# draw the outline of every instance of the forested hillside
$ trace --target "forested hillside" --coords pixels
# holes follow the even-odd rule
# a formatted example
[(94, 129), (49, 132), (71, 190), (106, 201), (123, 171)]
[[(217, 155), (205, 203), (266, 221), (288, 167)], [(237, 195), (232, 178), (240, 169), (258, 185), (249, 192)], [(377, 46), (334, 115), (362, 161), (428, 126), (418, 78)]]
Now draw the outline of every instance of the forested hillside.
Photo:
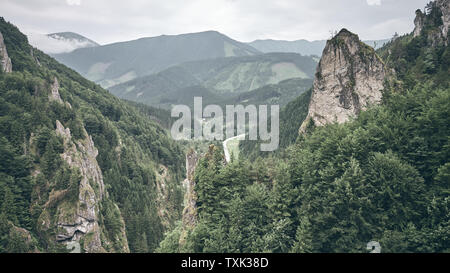
[(157, 73), (172, 66), (185, 62), (235, 56), (247, 56), (259, 54), (261, 53), (250, 46), (232, 39), (216, 31), (203, 31), (205, 32), (183, 34), (179, 35), (165, 35), (143, 38), (131, 41), (110, 44), (93, 48), (82, 48), (69, 53), (57, 54), (54, 57), (59, 61), (74, 69), (82, 75), (91, 80), (101, 84), (104, 87), (108, 87), (128, 81), (135, 78)]
[[(108, 89), (113, 94), (121, 98), (142, 103), (156, 107), (162, 107), (170, 110), (173, 105), (181, 104), (192, 105), (194, 96), (202, 96), (205, 103), (222, 105), (229, 102), (240, 102), (239, 97), (248, 96), (250, 101), (265, 104), (280, 104), (284, 105), (299, 95), (305, 90), (305, 86), (310, 87), (317, 63), (312, 57), (308, 57), (293, 53), (272, 53), (252, 56), (247, 56), (219, 58), (181, 63), (158, 73), (138, 78), (113, 86)], [(278, 99), (272, 100), (273, 96), (267, 96), (267, 89), (276, 90)], [(302, 80), (297, 82), (299, 88), (295, 88), (295, 84), (286, 82), (291, 79)]]
[(76, 242), (81, 243), (81, 251), (98, 252), (151, 252), (157, 247), (165, 231), (180, 217), (182, 196), (179, 182), (184, 174), (184, 155), (180, 146), (171, 139), (163, 128), (146, 113), (115, 97), (105, 90), (41, 52), (28, 45), (27, 38), (16, 27), (0, 18), (0, 31), (4, 38), (4, 44), (12, 63), (12, 72), (0, 71), (0, 252), (62, 252), (69, 251), (65, 246)]
[[(448, 27), (448, 1), (439, 0), (428, 5), (423, 17), (424, 24), (414, 34), (398, 37), (378, 51), (387, 69), (394, 69), (394, 77), (386, 81), (381, 104), (370, 107), (348, 122), (317, 127), (313, 124), (300, 135), (291, 131), (297, 138), (295, 144), (288, 147), (284, 155), (250, 160), (243, 159), (225, 164), (221, 150), (213, 146), (199, 162), (194, 175), (198, 221), (194, 227), (180, 226), (167, 234), (158, 251), (167, 252), (367, 252), (366, 246), (369, 241), (378, 241), (383, 252), (450, 252), (450, 246), (450, 126), (450, 107)], [(300, 105), (291, 111), (300, 116), (307, 113)]]

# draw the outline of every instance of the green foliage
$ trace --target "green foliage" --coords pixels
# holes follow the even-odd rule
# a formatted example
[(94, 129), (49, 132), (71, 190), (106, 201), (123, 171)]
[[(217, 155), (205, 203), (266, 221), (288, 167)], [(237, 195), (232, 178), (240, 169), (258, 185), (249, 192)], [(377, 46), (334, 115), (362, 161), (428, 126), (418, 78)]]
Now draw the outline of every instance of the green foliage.
[(247, 56), (220, 58), (182, 63), (164, 70), (159, 73), (137, 78), (111, 87), (110, 91), (117, 96), (128, 100), (141, 102), (148, 105), (160, 108), (169, 109), (174, 105), (181, 104), (192, 106), (194, 96), (202, 96), (204, 105), (213, 104), (223, 105), (230, 104), (279, 104), (283, 106), (309, 88), (312, 84), (312, 80), (317, 63), (312, 57), (291, 53), (271, 53)]
[[(299, 129), (308, 114), (308, 108), (312, 90), (311, 89), (296, 98), (281, 109), (279, 119), (280, 132), (279, 139), (279, 149), (275, 153), (282, 154), (288, 146), (294, 144), (297, 138)], [(260, 147), (261, 141), (255, 141), (245, 140), (239, 142), (239, 148), (241, 153), (246, 155), (247, 158), (251, 160), (259, 156), (265, 157), (271, 153), (260, 151)]]
[[(286, 149), (284, 157), (266, 157), (267, 165), (260, 165), (261, 159), (248, 162), (242, 159), (224, 165), (221, 153), (213, 147), (200, 161), (195, 172), (196, 191), (198, 195), (199, 224), (188, 234), (185, 244), (177, 247), (197, 252), (366, 252), (366, 243), (374, 240), (380, 242), (383, 252), (449, 252), (449, 159), (450, 89), (437, 87), (434, 81), (430, 80), (409, 90), (386, 90), (383, 104), (363, 112), (352, 122), (315, 128), (306, 136), (299, 137), (296, 143)], [(234, 181), (242, 172), (246, 176)], [(173, 239), (172, 250), (177, 251)]]
[[(126, 102), (119, 100), (106, 91), (28, 44), (26, 36), (20, 33), (16, 27), (0, 18), (0, 27), (13, 67), (13, 73), (0, 73), (0, 209), (5, 221), (19, 228), (25, 228), (38, 243), (37, 247), (43, 251), (60, 251), (59, 245), (55, 244), (56, 225), (44, 231), (39, 220), (44, 210), (51, 222), (59, 203), (71, 204), (78, 200), (79, 186), (81, 175), (78, 169), (67, 164), (60, 155), (68, 149), (56, 132), (56, 120), (60, 121), (64, 127), (70, 130), (72, 142), (78, 150), (78, 141), (82, 142), (91, 136), (98, 152), (97, 161), (101, 169), (107, 191), (99, 216), (102, 220), (104, 235), (113, 245), (111, 249), (119, 252), (123, 235), (120, 229), (123, 225), (120, 220), (124, 218), (130, 251), (153, 251), (162, 239), (164, 231), (181, 214), (180, 188), (178, 184), (184, 172), (184, 159), (181, 147), (170, 139), (165, 129), (145, 113)], [(166, 200), (167, 204), (157, 203), (156, 175), (161, 163), (169, 169), (165, 182), (170, 193)], [(57, 77), (59, 84), (59, 91), (63, 104), (49, 99), (51, 85)], [(166, 227), (158, 214), (159, 206), (165, 206), (170, 217)], [(0, 249), (6, 252), (11, 241), (0, 239)], [(13, 249), (23, 251), (20, 245), (13, 245)]]

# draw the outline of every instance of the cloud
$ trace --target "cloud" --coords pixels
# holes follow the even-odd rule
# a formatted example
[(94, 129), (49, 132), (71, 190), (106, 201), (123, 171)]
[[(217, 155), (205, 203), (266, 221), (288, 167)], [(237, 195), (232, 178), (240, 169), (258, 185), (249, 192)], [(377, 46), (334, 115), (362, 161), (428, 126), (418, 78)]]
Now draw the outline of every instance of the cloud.
[(67, 4), (71, 6), (75, 6), (73, 5), (80, 6), (81, 4), (81, 0), (66, 0)]
[(341, 0), (337, 1), (323, 0), (200, 0), (99, 0), (92, 1), (74, 0), (0, 0), (2, 4), (1, 12), (3, 17), (19, 27), (24, 33), (52, 33), (69, 31), (78, 33), (99, 43), (104, 44), (166, 34), (171, 35), (209, 30), (216, 30), (237, 40), (247, 42), (257, 39), (295, 40), (300, 39), (315, 40), (328, 39), (330, 30), (339, 30), (344, 27), (358, 34), (360, 38), (368, 40), (390, 38), (396, 30), (400, 35), (413, 31), (414, 10), (425, 6), (429, 0)]
[(27, 36), (30, 44), (49, 54), (54, 54), (70, 52), (76, 49), (80, 48), (93, 46), (93, 44), (88, 41), (72, 39), (67, 39), (60, 37), (54, 38), (44, 34), (34, 33), (29, 33)]
[(381, 0), (366, 0), (366, 1), (369, 6), (373, 6), (375, 5), (380, 6), (381, 4)]

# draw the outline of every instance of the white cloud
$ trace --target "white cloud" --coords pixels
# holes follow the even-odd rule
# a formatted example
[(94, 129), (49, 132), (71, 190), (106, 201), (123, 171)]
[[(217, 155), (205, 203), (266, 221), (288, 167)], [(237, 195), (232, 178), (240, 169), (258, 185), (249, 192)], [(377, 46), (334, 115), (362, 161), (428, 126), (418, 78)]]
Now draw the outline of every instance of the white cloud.
[(81, 4), (81, 0), (66, 0), (67, 4), (71, 6), (77, 5), (76, 6), (82, 5)]
[(368, 5), (373, 6), (375, 5), (380, 6), (381, 4), (381, 0), (366, 0)]
[(93, 46), (93, 44), (88, 41), (82, 40), (71, 39), (67, 39), (60, 37), (49, 37), (48, 35), (35, 33), (27, 33), (27, 36), (31, 45), (49, 54), (54, 54), (61, 53), (70, 52), (76, 49), (86, 47)]
[(330, 30), (339, 30), (344, 27), (358, 34), (361, 39), (370, 40), (391, 37), (396, 30), (400, 35), (413, 31), (414, 10), (423, 8), (429, 0), (341, 0), (337, 1), (323, 0), (247, 0), (243, 1), (231, 0), (99, 0), (92, 1), (74, 0), (0, 0), (2, 17), (17, 25), (23, 32), (50, 33), (71, 31), (90, 38), (98, 43), (103, 44), (165, 34), (177, 34), (212, 30), (216, 30), (234, 39), (246, 42), (258, 39), (276, 39), (289, 40), (306, 39), (311, 40), (328, 39)]

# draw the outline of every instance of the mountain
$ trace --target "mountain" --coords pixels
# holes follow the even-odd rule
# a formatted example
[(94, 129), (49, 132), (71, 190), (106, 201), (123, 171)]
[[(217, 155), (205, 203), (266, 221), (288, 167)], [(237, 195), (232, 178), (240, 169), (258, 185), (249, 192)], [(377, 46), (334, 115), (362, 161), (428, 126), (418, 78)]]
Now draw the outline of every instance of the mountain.
[(380, 103), (386, 78), (386, 69), (384, 63), (376, 53), (374, 49), (359, 40), (358, 36), (343, 28), (336, 36), (328, 40), (319, 63), (315, 77), (308, 115), (300, 130), (305, 131), (309, 125), (322, 126), (326, 124), (347, 122), (350, 118), (354, 117), (372, 105)]
[[(326, 40), (318, 40), (314, 41), (300, 40), (291, 41), (277, 40), (268, 39), (266, 40), (256, 40), (247, 44), (251, 46), (262, 52), (266, 53), (273, 52), (291, 52), (298, 53), (302, 55), (312, 55), (321, 56), (323, 50), (326, 44)], [(368, 40), (363, 42), (377, 49), (381, 47), (391, 39), (383, 39), (381, 40)]]
[(183, 180), (185, 164), (183, 150), (167, 133), (158, 120), (163, 113), (149, 107), (143, 110), (117, 98), (96, 84), (85, 79), (76, 72), (57, 62), (51, 57), (29, 45), (27, 37), (11, 24), (0, 17), (0, 61), (9, 65), (1, 67), (0, 75), (0, 252), (68, 252), (74, 249), (83, 252), (152, 252), (159, 244), (165, 232), (170, 229), (181, 216), (182, 190), (179, 182)]
[(204, 32), (176, 35), (164, 35), (156, 37), (144, 38), (126, 42), (115, 43), (97, 47), (78, 49), (69, 53), (59, 54), (53, 55), (57, 60), (74, 69), (85, 77), (98, 83), (104, 87), (108, 87), (143, 76), (157, 73), (171, 66), (185, 62), (234, 56), (248, 56), (260, 54), (259, 51), (245, 44), (236, 41), (216, 31), (208, 31)]
[(311, 79), (292, 78), (280, 82), (276, 84), (269, 84), (251, 91), (245, 92), (235, 96), (229, 99), (226, 99), (220, 102), (221, 105), (236, 105), (240, 104), (245, 105), (279, 105), (281, 108), (297, 98), (302, 94), (308, 91), (312, 87), (313, 80)]
[[(272, 53), (251, 56), (229, 57), (183, 63), (165, 70), (156, 74), (142, 77), (109, 88), (110, 92), (122, 98), (143, 103), (154, 106), (169, 108), (175, 104), (192, 104), (194, 94), (198, 95), (203, 94), (205, 102), (218, 103), (222, 100), (237, 96), (251, 91), (255, 91), (269, 84), (275, 85), (285, 80), (295, 78), (307, 80), (313, 78), (315, 68), (317, 64), (313, 58), (293, 53)], [(289, 90), (284, 96), (282, 89), (277, 90), (284, 98), (293, 98)], [(306, 84), (302, 82), (299, 89)], [(282, 98), (283, 103), (287, 102)]]
[(94, 47), (99, 46), (99, 44), (83, 36), (76, 33), (70, 32), (59, 32), (61, 33), (43, 34), (31, 33), (27, 35), (31, 45), (43, 51), (48, 54), (68, 53), (74, 51), (75, 49), (82, 48)]

